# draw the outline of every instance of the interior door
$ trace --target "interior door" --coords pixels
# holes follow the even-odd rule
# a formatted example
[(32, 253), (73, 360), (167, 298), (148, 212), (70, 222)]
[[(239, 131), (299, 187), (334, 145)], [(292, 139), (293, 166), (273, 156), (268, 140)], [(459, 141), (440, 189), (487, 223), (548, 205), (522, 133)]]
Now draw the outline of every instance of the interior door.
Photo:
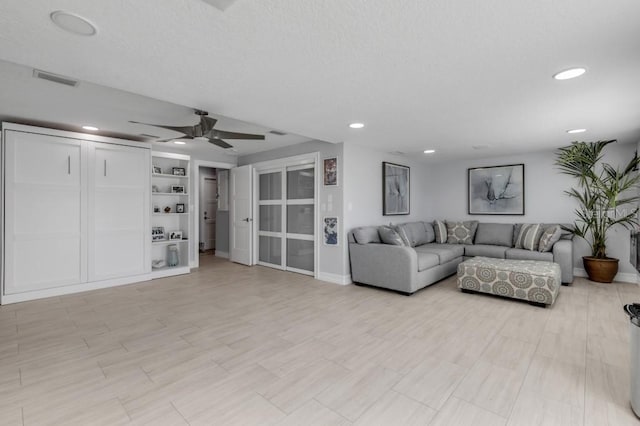
[(217, 199), (217, 183), (216, 179), (208, 177), (204, 178), (202, 207), (203, 215), (202, 219), (204, 250), (210, 250), (215, 249), (216, 227)]
[(253, 230), (252, 203), (252, 165), (247, 165), (231, 169), (231, 177), (230, 187), (231, 197), (230, 214), (231, 218), (230, 253), (230, 259), (235, 262), (247, 265), (253, 265), (252, 254), (252, 240)]

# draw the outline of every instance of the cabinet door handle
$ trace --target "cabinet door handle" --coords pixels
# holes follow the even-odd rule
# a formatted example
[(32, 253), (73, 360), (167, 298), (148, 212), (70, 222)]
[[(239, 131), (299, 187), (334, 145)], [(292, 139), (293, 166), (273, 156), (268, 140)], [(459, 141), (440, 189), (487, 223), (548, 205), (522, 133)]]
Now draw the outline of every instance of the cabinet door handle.
[(72, 156), (68, 155), (68, 174), (71, 175), (71, 157)]
[(104, 163), (104, 175), (106, 178), (107, 174), (107, 161), (105, 158)]

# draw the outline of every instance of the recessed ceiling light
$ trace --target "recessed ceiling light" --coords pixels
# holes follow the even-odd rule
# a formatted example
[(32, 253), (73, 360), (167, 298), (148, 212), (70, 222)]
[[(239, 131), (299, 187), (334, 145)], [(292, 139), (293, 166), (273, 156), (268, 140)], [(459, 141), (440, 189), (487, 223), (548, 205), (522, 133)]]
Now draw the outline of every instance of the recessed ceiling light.
[(586, 132), (586, 129), (580, 128), (582, 129), (575, 129), (567, 130), (567, 133), (571, 134), (580, 133)]
[(364, 127), (364, 124), (362, 123), (356, 123), (358, 122), (349, 124), (349, 127), (355, 129), (360, 129)]
[(95, 26), (85, 18), (75, 14), (59, 10), (60, 11), (55, 11), (50, 14), (50, 19), (59, 27), (64, 30), (77, 35), (88, 36), (92, 36), (96, 34), (97, 30)]
[(553, 77), (554, 79), (559, 80), (565, 80), (574, 78), (582, 75), (586, 72), (586, 68), (571, 68), (573, 69), (569, 69), (556, 73)]
[(174, 141), (174, 145), (175, 144), (183, 145), (187, 143), (183, 141), (182, 141)]
[(436, 153), (435, 152), (435, 150), (431, 149), (427, 150), (422, 151), (426, 154)]
[(92, 131), (98, 131), (99, 129), (97, 127), (93, 126), (86, 125), (81, 127), (85, 130)]

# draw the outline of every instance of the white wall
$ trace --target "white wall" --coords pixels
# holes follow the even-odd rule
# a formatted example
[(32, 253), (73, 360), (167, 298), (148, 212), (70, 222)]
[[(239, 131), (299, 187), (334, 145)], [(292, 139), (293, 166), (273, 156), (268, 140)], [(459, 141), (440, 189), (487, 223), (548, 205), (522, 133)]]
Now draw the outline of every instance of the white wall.
[[(431, 175), (429, 166), (406, 157), (375, 150), (363, 146), (346, 143), (344, 147), (345, 226), (343, 230), (348, 231), (359, 226), (378, 225), (428, 219), (433, 217), (433, 197), (429, 194), (428, 185)], [(382, 211), (382, 162), (389, 162), (404, 165), (410, 167), (410, 215), (383, 216)], [(350, 269), (348, 259), (348, 247), (345, 246), (344, 254), (345, 260), (345, 274), (350, 274)]]
[(334, 216), (338, 217), (340, 232), (338, 246), (326, 246), (319, 242), (319, 259), (318, 272), (321, 279), (338, 282), (344, 280), (346, 240), (345, 235), (343, 208), (344, 186), (344, 177), (343, 144), (334, 144), (321, 141), (313, 141), (305, 143), (254, 154), (243, 156), (238, 159), (239, 166), (305, 154), (319, 152), (321, 160), (325, 158), (338, 157), (338, 187), (326, 187), (321, 185), (319, 189), (319, 210), (320, 220), (324, 216)]
[[(429, 166), (429, 185), (424, 189), (428, 192), (431, 207), (427, 217), (433, 219), (462, 220), (478, 220), (486, 222), (535, 222), (550, 223), (555, 222), (572, 223), (575, 218), (574, 211), (577, 205), (575, 201), (567, 196), (564, 191), (569, 189), (577, 183), (573, 178), (559, 173), (554, 164), (556, 156), (553, 150), (513, 156), (484, 158), (442, 163)], [(518, 163), (525, 163), (525, 216), (468, 215), (467, 198), (467, 169), (471, 167), (492, 166)], [(620, 259), (619, 272), (636, 274), (629, 261), (629, 231), (622, 227), (617, 227), (608, 234), (607, 254)], [(625, 164), (634, 156), (635, 144), (616, 144), (607, 145), (605, 160), (613, 165)], [(574, 237), (574, 267), (583, 268), (581, 257), (590, 254), (589, 246), (582, 238)]]

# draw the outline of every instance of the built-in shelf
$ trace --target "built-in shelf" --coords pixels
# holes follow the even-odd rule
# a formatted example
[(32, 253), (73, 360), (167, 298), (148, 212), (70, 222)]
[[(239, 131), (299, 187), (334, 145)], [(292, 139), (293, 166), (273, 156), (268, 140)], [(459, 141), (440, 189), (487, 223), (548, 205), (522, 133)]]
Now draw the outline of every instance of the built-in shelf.
[(174, 240), (170, 240), (166, 239), (164, 240), (160, 240), (152, 241), (152, 244), (157, 245), (165, 245), (177, 243), (185, 243), (189, 241), (188, 239)]
[(188, 178), (188, 176), (177, 175), (169, 174), (163, 174), (155, 173), (151, 175), (154, 177), (167, 178), (189, 179)]
[(188, 196), (188, 194), (186, 193), (175, 193), (157, 192), (152, 192), (152, 195), (157, 196), (155, 195), (168, 196)]
[(151, 275), (153, 279), (172, 276), (177, 275), (190, 273), (190, 266), (185, 266), (180, 265), (172, 267), (167, 266), (160, 268), (152, 268)]
[[(190, 203), (190, 156), (181, 154), (157, 152), (152, 152), (152, 161), (153, 169), (161, 173), (152, 173), (152, 186), (151, 191), (153, 208), (150, 209), (152, 227), (163, 227), (165, 239), (153, 241), (151, 245), (152, 250), (151, 257), (152, 261), (157, 260), (165, 260), (165, 266), (160, 268), (152, 268), (151, 274), (152, 278), (160, 278), (189, 273), (190, 252), (194, 241), (190, 241), (191, 222), (192, 214), (189, 209)], [(167, 266), (169, 259), (174, 253), (167, 248), (174, 249), (178, 257), (178, 266), (171, 267)], [(168, 238), (174, 230), (179, 231), (183, 239), (172, 239)], [(177, 168), (183, 170), (186, 175), (176, 175), (171, 172)], [(172, 188), (177, 186), (181, 192), (173, 192)], [(165, 213), (165, 206), (170, 208), (169, 213)], [(177, 211), (178, 205), (181, 210)]]

